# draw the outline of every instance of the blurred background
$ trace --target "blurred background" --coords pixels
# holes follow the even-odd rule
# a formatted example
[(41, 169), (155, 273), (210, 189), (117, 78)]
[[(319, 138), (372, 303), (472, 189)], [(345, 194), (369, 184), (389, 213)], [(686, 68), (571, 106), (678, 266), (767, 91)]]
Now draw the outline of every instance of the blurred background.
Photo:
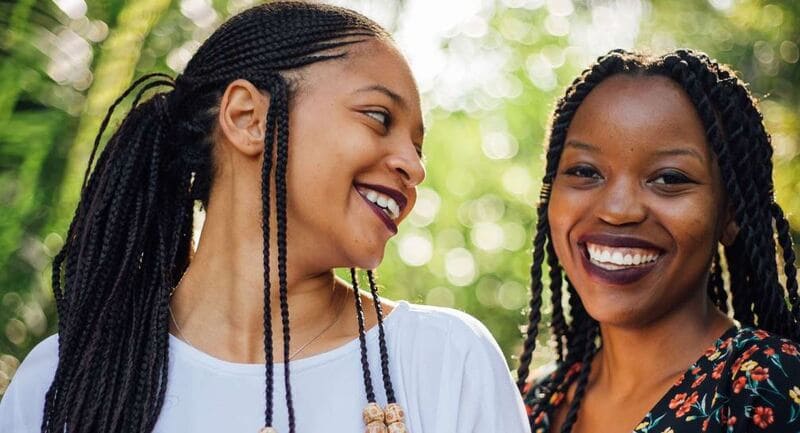
[[(555, 100), (578, 73), (600, 55), (617, 46), (656, 52), (683, 46), (703, 50), (719, 60), (734, 65), (758, 97), (773, 140), (777, 198), (790, 215), (796, 245), (800, 239), (800, 85), (800, 2), (744, 0), (338, 0), (330, 2), (355, 9), (387, 26), (408, 58), (420, 84), (428, 132), (425, 143), (428, 173), (412, 216), (391, 242), (379, 273), (387, 297), (461, 309), (477, 317), (491, 329), (513, 368), (525, 318), (529, 280), (531, 228), (541, 177), (542, 145), (550, 112)], [(50, 283), (50, 263), (60, 247), (74, 210), (91, 143), (108, 106), (137, 77), (148, 72), (179, 73), (202, 41), (227, 17), (257, 2), (249, 0), (14, 0), (0, 2), (0, 365), (0, 396), (19, 363), (38, 341), (55, 332), (57, 322)], [(550, 357), (546, 349), (538, 351), (537, 362), (544, 362)]]

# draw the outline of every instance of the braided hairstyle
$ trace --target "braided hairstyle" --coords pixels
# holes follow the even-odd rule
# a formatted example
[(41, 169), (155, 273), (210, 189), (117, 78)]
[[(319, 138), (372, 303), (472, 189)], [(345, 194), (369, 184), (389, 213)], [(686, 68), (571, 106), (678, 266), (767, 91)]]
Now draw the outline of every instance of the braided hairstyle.
[[(722, 179), (739, 231), (733, 243), (714, 255), (708, 282), (708, 297), (721, 311), (728, 313), (729, 298), (733, 309), (733, 318), (746, 326), (755, 326), (796, 341), (800, 341), (800, 306), (795, 259), (789, 225), (780, 206), (774, 201), (770, 137), (765, 129), (755, 101), (744, 84), (729, 67), (719, 64), (705, 54), (689, 50), (678, 50), (659, 57), (651, 57), (620, 50), (614, 50), (600, 58), (569, 86), (564, 97), (558, 101), (552, 120), (533, 248), (532, 289), (528, 326), (518, 369), (518, 386), (532, 406), (531, 423), (543, 411), (559, 383), (568, 377), (577, 381), (575, 393), (561, 432), (570, 432), (577, 418), (578, 410), (587, 386), (592, 358), (602, 344), (598, 324), (586, 311), (573, 286), (563, 273), (553, 248), (547, 212), (550, 193), (569, 126), (580, 104), (600, 82), (615, 75), (668, 77), (683, 88), (695, 107), (704, 127), (707, 141), (719, 165)], [(548, 263), (553, 310), (550, 332), (554, 339), (558, 364), (552, 380), (527, 388), (526, 383), (540, 323), (543, 288), (542, 269), (546, 255)], [(785, 287), (780, 283), (776, 255), (776, 238), (782, 252)], [(562, 290), (566, 283), (571, 316), (568, 322), (562, 308)], [(729, 288), (724, 285), (724, 267), (728, 274)]]
[[(265, 155), (272, 155), (275, 145), (277, 158), (264, 157), (262, 173), (262, 215), (264, 271), (264, 337), (266, 361), (266, 393), (265, 426), (273, 425), (273, 359), (270, 290), (270, 177), (274, 175), (279, 294), (282, 323), (286, 398), (290, 429), (294, 433), (295, 416), (292, 403), (289, 370), (289, 316), (287, 300), (286, 177), (288, 153), (289, 104), (296, 82), (288, 80), (286, 72), (315, 63), (347, 57), (347, 47), (371, 39), (389, 39), (385, 30), (362, 15), (346, 9), (325, 5), (278, 1), (254, 7), (229, 19), (199, 48), (182, 75), (174, 79), (162, 73), (149, 74), (134, 82), (110, 107), (96, 137), (83, 182), (80, 200), (62, 249), (54, 258), (52, 282), (59, 319), (58, 365), (46, 398), (41, 432), (152, 432), (163, 404), (167, 385), (169, 313), (169, 297), (190, 263), (194, 201), (207, 203), (214, 173), (212, 133), (221, 96), (230, 82), (244, 78), (271, 95), (266, 122)], [(131, 109), (92, 166), (104, 133), (118, 104), (138, 89)], [(379, 317), (382, 362), (387, 395), (393, 400), (381, 317)], [(155, 87), (169, 88), (143, 101), (144, 94)], [(370, 272), (370, 283), (379, 315), (380, 311), (374, 280)], [(369, 400), (374, 401), (371, 383), (366, 383)], [(364, 365), (365, 384), (370, 370)], [(359, 318), (364, 319), (359, 303)]]

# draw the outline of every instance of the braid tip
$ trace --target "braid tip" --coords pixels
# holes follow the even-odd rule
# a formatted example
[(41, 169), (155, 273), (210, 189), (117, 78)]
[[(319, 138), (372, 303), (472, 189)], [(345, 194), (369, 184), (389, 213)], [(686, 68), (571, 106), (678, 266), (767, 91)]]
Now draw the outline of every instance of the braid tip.
[(386, 406), (384, 411), (385, 415), (385, 421), (388, 429), (388, 433), (407, 433), (408, 431), (404, 423), (405, 412), (398, 403), (391, 403)]
[(277, 429), (274, 428), (270, 426), (265, 426), (260, 429), (258, 433), (278, 433)]

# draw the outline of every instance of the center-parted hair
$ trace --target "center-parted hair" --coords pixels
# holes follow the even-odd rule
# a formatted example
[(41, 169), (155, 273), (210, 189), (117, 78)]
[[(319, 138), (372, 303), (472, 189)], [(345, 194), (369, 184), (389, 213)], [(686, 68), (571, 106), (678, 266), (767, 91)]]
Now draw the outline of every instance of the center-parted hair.
[[(533, 244), (532, 291), (528, 326), (518, 369), (518, 385), (528, 401), (533, 401), (532, 422), (545, 408), (555, 389), (544, 386), (525, 386), (540, 326), (543, 289), (543, 265), (546, 259), (549, 270), (551, 299), (553, 307), (550, 329), (555, 345), (557, 368), (551, 384), (561, 383), (571, 367), (578, 366), (576, 392), (560, 432), (565, 433), (572, 430), (588, 382), (591, 360), (602, 344), (598, 323), (589, 316), (574, 287), (564, 274), (554, 250), (548, 215), (550, 193), (571, 121), (584, 99), (599, 83), (615, 75), (668, 77), (682, 87), (692, 102), (703, 125), (707, 141), (718, 163), (728, 201), (740, 230), (732, 245), (718, 248), (709, 271), (708, 296), (721, 311), (728, 313), (729, 298), (733, 309), (732, 317), (745, 326), (754, 326), (800, 342), (800, 304), (795, 259), (789, 225), (780, 206), (775, 201), (772, 174), (772, 147), (755, 100), (733, 71), (699, 52), (680, 50), (658, 57), (651, 57), (615, 49), (601, 58), (573, 82), (556, 106), (549, 135), (543, 186), (537, 211), (537, 226)], [(562, 307), (564, 286), (569, 297), (569, 321)], [(776, 257), (776, 242), (782, 253), (783, 269), (779, 271)], [(786, 280), (785, 286), (778, 280), (781, 272)]]
[[(285, 73), (320, 61), (346, 60), (348, 47), (370, 39), (390, 37), (380, 26), (351, 10), (330, 6), (297, 2), (275, 2), (248, 9), (225, 22), (197, 51), (179, 78), (157, 73), (141, 77), (110, 107), (96, 138), (84, 180), (80, 200), (62, 249), (54, 259), (52, 283), (59, 319), (58, 367), (46, 397), (42, 432), (151, 432), (158, 418), (167, 388), (169, 312), (169, 297), (190, 263), (193, 205), (198, 200), (207, 203), (214, 175), (213, 136), (220, 98), (231, 81), (244, 78), (269, 95), (270, 101), (266, 122), (265, 155), (262, 173), (262, 221), (264, 248), (264, 337), (266, 361), (266, 393), (265, 426), (273, 424), (273, 357), (270, 294), (270, 238), (276, 236), (280, 308), (282, 320), (286, 399), (290, 429), (294, 432), (295, 416), (292, 404), (289, 369), (289, 316), (287, 300), (286, 174), (289, 151), (289, 103), (295, 89), (302, 81), (289, 81)], [(136, 91), (131, 109), (92, 166), (104, 132), (117, 105)], [(386, 393), (390, 403), (394, 402), (377, 291), (371, 271), (368, 275), (379, 320), (381, 359)], [(361, 326), (365, 384), (368, 400), (375, 401), (363, 341), (363, 314), (356, 286), (355, 294)], [(270, 202), (276, 202), (276, 228), (270, 228)], [(156, 87), (169, 88), (144, 100), (144, 93)], [(274, 177), (276, 190), (270, 192), (270, 180)]]

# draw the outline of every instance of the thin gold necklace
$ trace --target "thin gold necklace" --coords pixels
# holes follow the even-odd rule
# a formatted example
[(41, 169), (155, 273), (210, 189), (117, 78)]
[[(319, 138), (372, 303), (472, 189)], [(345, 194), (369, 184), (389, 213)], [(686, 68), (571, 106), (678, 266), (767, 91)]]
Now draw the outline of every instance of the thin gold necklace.
[[(317, 340), (336, 324), (339, 320), (342, 312), (344, 308), (345, 303), (344, 301), (345, 297), (341, 296), (335, 317), (329, 324), (316, 335), (297, 349), (292, 353), (291, 353), (287, 359), (287, 361), (290, 361), (301, 352), (310, 345)], [(335, 289), (335, 281), (334, 283), (334, 291)]]
[[(317, 340), (336, 324), (339, 320), (345, 304), (344, 297), (341, 297), (334, 319), (323, 329), (313, 337), (288, 356), (287, 361), (291, 361), (296, 356)], [(178, 337), (191, 347), (196, 348), (184, 334), (174, 315), (170, 305), (168, 303), (168, 309), (170, 317), (178, 333)], [(170, 297), (171, 297), (183, 279), (183, 276), (176, 286), (171, 290)], [(335, 280), (333, 288), (335, 291)]]

